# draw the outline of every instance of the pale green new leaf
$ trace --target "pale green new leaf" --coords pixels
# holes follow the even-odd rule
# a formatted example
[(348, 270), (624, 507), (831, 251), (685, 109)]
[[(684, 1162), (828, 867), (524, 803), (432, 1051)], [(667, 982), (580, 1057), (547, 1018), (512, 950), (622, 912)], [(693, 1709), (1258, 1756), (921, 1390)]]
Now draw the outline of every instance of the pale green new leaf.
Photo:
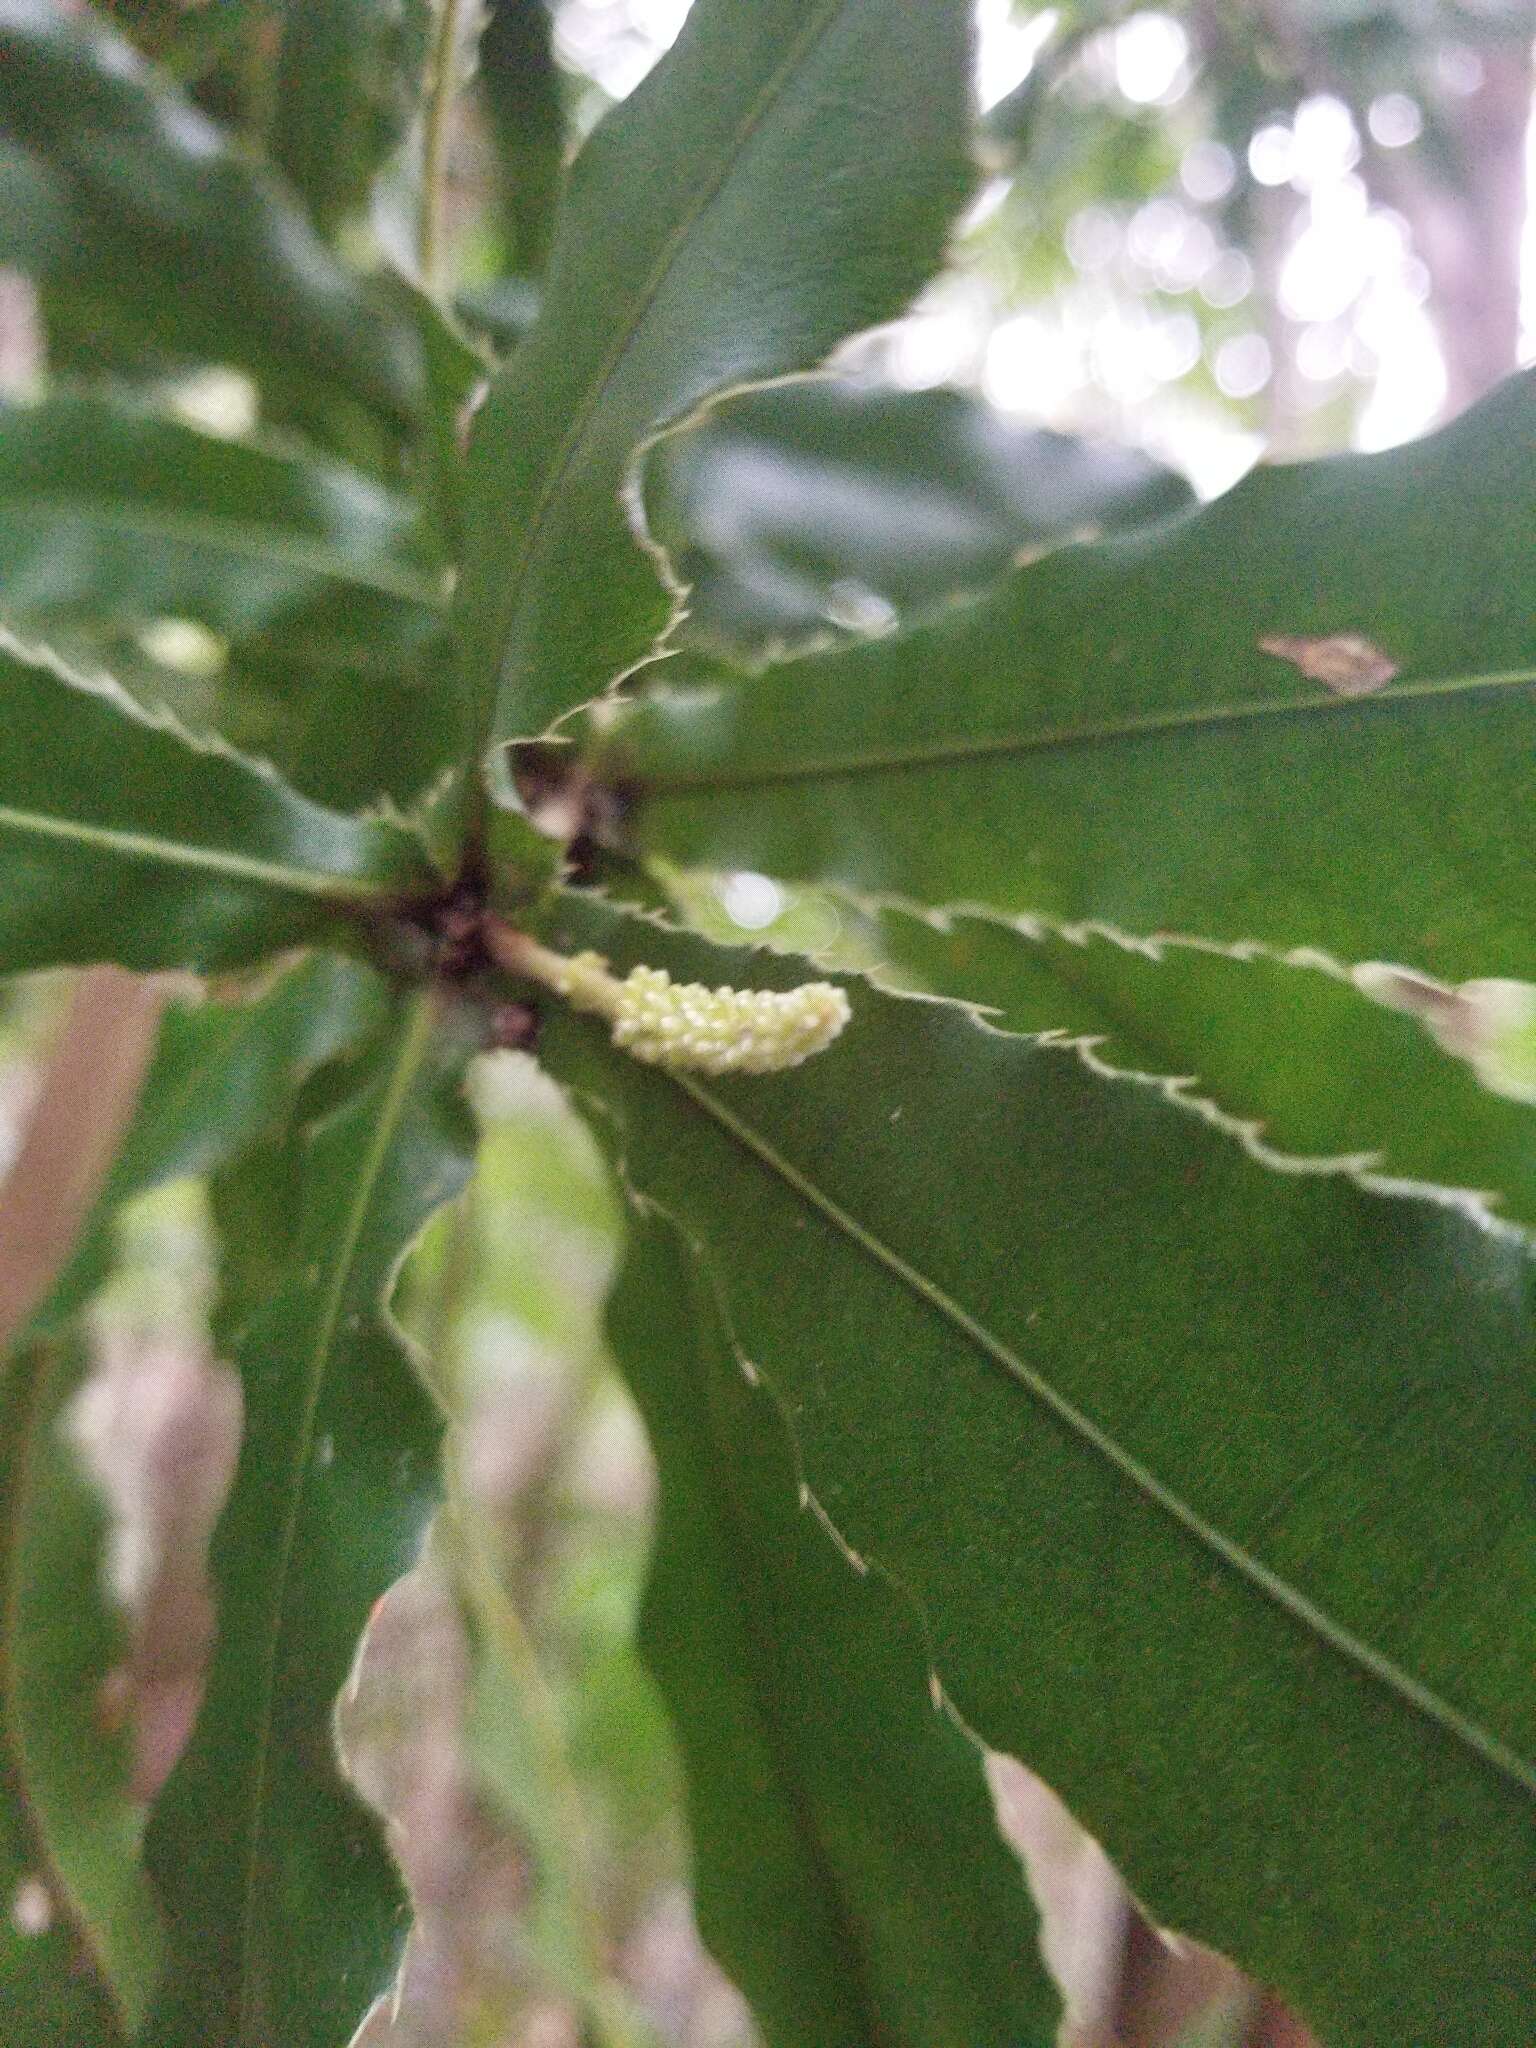
[(403, 1255), (432, 1213), (462, 1187), (472, 1159), (473, 1129), (458, 1088), (479, 1024), (434, 990), (406, 1002), (331, 1104), (304, 1133), (290, 1175), (274, 1157), (252, 1219), (272, 1243), (291, 1247), (275, 1292), (236, 1292), (220, 1321), (245, 1387), (245, 1427), (239, 1475), (213, 1547), (221, 1626), (198, 1730), (152, 1817), (148, 1855), (171, 1920), (171, 1962), (143, 2038), (158, 2048), (337, 2048), (390, 1981), (406, 1927), (398, 1878), (371, 1819), (341, 1782), (332, 1749), (330, 1715), (373, 1601), (413, 1562), (436, 1494), (437, 1417), (386, 1317), (386, 1296)]
[(367, 920), (412, 894), (429, 897), (440, 884), (418, 839), (392, 821), (342, 816), (301, 798), (267, 768), (145, 716), (105, 680), (83, 683), (41, 656), (0, 641), (0, 857), (6, 869), (0, 905), (0, 974), (102, 959), (140, 970), (226, 968), (319, 936), (343, 945)]
[(972, 176), (966, 149), (969, 8), (957, 0), (753, 0), (698, 0), (669, 55), (597, 129), (572, 171), (536, 325), (499, 378), (477, 420), (470, 463), (466, 568), (459, 611), (464, 687), (475, 737), (534, 737), (647, 657), (671, 607), (632, 531), (627, 488), (640, 443), (723, 385), (811, 367), (846, 334), (895, 314), (931, 271)]
[[(547, 1016), (542, 1052), (561, 1080), (607, 1105), (596, 1126), (638, 1192), (672, 1210), (703, 1248), (738, 1343), (785, 1407), (809, 1486), (844, 1539), (918, 1599), (935, 1668), (968, 1725), (1042, 1773), (1107, 1847), (1153, 1916), (1210, 1942), (1297, 2003), (1331, 2048), (1431, 2039), (1445, 2048), (1524, 2048), (1536, 1986), (1531, 1904), (1536, 1877), (1536, 1495), (1532, 1486), (1533, 1319), (1526, 1251), (1438, 1204), (1368, 1195), (1345, 1177), (1278, 1175), (1153, 1087), (1089, 1075), (1074, 1052), (983, 1029), (954, 1006), (895, 998), (852, 983), (852, 1022), (831, 1050), (779, 1078), (703, 1082), (630, 1063), (587, 1018)], [(793, 984), (793, 963), (722, 950), (568, 899), (552, 936), (708, 983)]]
[(629, 796), (634, 843), (685, 865), (742, 868), (913, 900), (1214, 939), (1321, 948), (1341, 960), (1394, 959), (1451, 981), (1482, 975), (1529, 977), (1536, 946), (1528, 835), (1531, 764), (1536, 755), (1536, 377), (1525, 374), (1430, 439), (1383, 454), (1258, 470), (1223, 499), (1183, 520), (1053, 556), (923, 630), (689, 694), (663, 686), (607, 742), (611, 774)]

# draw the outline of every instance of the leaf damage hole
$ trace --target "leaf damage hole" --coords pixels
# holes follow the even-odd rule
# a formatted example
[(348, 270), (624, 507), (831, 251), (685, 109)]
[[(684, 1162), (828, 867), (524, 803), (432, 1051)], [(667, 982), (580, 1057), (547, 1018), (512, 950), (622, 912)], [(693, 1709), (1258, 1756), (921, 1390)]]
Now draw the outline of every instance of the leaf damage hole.
[(1269, 635), (1259, 640), (1260, 650), (1293, 664), (1305, 678), (1319, 683), (1336, 696), (1347, 699), (1369, 695), (1391, 683), (1400, 672), (1400, 666), (1366, 636), (1347, 632), (1324, 636)]
[(18, 1934), (24, 1938), (38, 1938), (49, 1932), (54, 1920), (54, 1904), (47, 1886), (36, 1876), (28, 1876), (19, 1881), (12, 1898), (10, 1916), (12, 1924)]

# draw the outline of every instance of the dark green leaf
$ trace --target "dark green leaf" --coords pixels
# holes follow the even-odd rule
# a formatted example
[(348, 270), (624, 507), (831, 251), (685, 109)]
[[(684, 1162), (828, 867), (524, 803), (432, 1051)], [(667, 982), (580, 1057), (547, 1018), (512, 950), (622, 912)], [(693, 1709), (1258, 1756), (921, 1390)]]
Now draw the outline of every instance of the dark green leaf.
[(419, 94), (431, 15), (431, 0), (284, 0), (269, 148), (322, 232), (330, 233), (366, 204), (375, 172), (403, 138)]
[(753, 655), (842, 626), (883, 628), (991, 583), (1025, 554), (1036, 555), (1095, 529), (1130, 527), (1185, 510), (1194, 500), (1184, 481), (1136, 451), (1029, 428), (954, 390), (904, 392), (817, 379), (753, 392), (712, 409), (698, 428), (666, 439), (656, 451), (647, 499), (652, 527), (690, 593), (681, 644)]
[(295, 1190), (279, 1175), (268, 1188), (266, 1226), (278, 1241), (292, 1228), (294, 1253), (276, 1295), (230, 1302), (223, 1320), (245, 1388), (245, 1436), (234, 1494), (214, 1543), (220, 1628), (207, 1698), (191, 1747), (152, 1817), (149, 1857), (172, 1919), (173, 1959), (144, 2040), (156, 2048), (338, 2048), (391, 1977), (405, 1929), (398, 1880), (370, 1819), (338, 1780), (329, 1717), (372, 1603), (413, 1560), (436, 1492), (437, 1419), (387, 1320), (384, 1302), (403, 1253), (433, 1211), (457, 1192), (469, 1172), (474, 1132), (458, 1089), (474, 1020), (432, 993), (415, 997), (376, 1044), (344, 1095), (307, 1131)]
[(479, 44), (477, 82), (499, 162), (505, 269), (524, 276), (539, 274), (547, 259), (563, 169), (564, 119), (559, 73), (553, 56), (550, 8), (546, 0), (490, 0)]
[(409, 417), (417, 379), (409, 330), (387, 320), (329, 254), (282, 188), (230, 145), (215, 124), (151, 71), (116, 35), (45, 0), (4, 0), (0, 7), (0, 138), (36, 164), (60, 223), (58, 233), (32, 233), (17, 247), (0, 238), (7, 259), (52, 282), (83, 289), (158, 342), (193, 356), (339, 387), (395, 419)]
[(701, 1931), (745, 1993), (772, 2048), (1022, 2048), (1055, 2040), (1060, 2005), (1044, 1974), (1023, 1872), (999, 1836), (979, 1752), (932, 1700), (924, 1642), (912, 1616), (879, 1577), (859, 1576), (798, 1494), (797, 1476), (772, 1399), (743, 1375), (705, 1279), (667, 1226), (638, 1216), (609, 1327), (659, 1460), (662, 1496), (641, 1646), (668, 1703), (687, 1763)]
[(0, 642), (0, 851), (8, 865), (0, 921), (0, 973), (105, 959), (136, 969), (228, 967), (321, 935), (341, 944), (350, 920), (385, 910), (403, 893), (430, 894), (439, 884), (418, 839), (393, 822), (339, 816), (299, 797), (268, 769), (146, 717), (104, 681), (87, 687), (41, 658)]
[(913, 7), (886, 0), (699, 0), (668, 57), (598, 128), (573, 170), (537, 325), (495, 384), (478, 420), (471, 456), (466, 571), (460, 612), (466, 694), (476, 735), (533, 737), (646, 657), (670, 607), (629, 525), (627, 484), (640, 442), (722, 385), (810, 366), (847, 333), (895, 313), (935, 265), (946, 227), (972, 180), (965, 146), (969, 8), (954, 0)]
[(37, 405), (0, 408), (0, 612), (20, 626), (140, 624), (165, 616), (191, 618), (221, 633), (243, 635), (327, 585), (355, 586), (432, 605), (441, 590), (411, 507), (346, 469), (204, 435), (174, 421), (86, 397), (53, 397)]
[[(1225, 498), (1190, 518), (1047, 559), (973, 606), (904, 637), (811, 660), (700, 696), (666, 696), (634, 713), (616, 739), (618, 768), (637, 796), (636, 840), (685, 864), (764, 871), (914, 899), (1232, 941), (1320, 947), (1342, 960), (1398, 959), (1446, 979), (1528, 973), (1536, 927), (1526, 846), (1536, 707), (1536, 632), (1529, 539), (1536, 508), (1536, 379), (1527, 374), (1429, 440), (1384, 454), (1257, 471)], [(1331, 686), (1302, 672), (1332, 651), (1346, 670)]]
[[(888, 910), (877, 921), (884, 955), (913, 986), (988, 1005), (1010, 1031), (1059, 1034), (1087, 1043), (1094, 1061), (1128, 1072), (1176, 1078), (1179, 1092), (1249, 1126), (1250, 1142), (1294, 1159), (1353, 1160), (1373, 1179), (1412, 1180), (1490, 1196), (1496, 1216), (1536, 1229), (1536, 1108), (1482, 1088), (1470, 1066), (1447, 1056), (1413, 1017), (1383, 1008), (1346, 981), (1314, 965), (1235, 957), (1186, 946), (1165, 946), (1157, 956), (1091, 934), (1076, 940), (1048, 932), (1027, 934), (986, 919), (958, 917), (941, 926)], [(1425, 1005), (1433, 1018), (1444, 1014), (1444, 1001)]]
[[(1113, 1855), (1152, 1914), (1219, 1947), (1298, 2004), (1333, 2048), (1430, 2039), (1460, 2048), (1520, 2048), (1536, 1991), (1530, 1903), (1536, 1872), (1536, 1608), (1531, 1269), (1523, 1249), (1439, 1205), (1366, 1194), (1345, 1178), (1277, 1175), (1151, 1087), (1090, 1076), (1071, 1052), (980, 1029), (963, 1011), (850, 986), (854, 1020), (834, 1048), (781, 1078), (702, 1083), (626, 1061), (588, 1019), (548, 1015), (541, 1048), (560, 1079), (607, 1102), (630, 1185), (674, 1213), (704, 1249), (738, 1343), (786, 1408), (809, 1486), (847, 1542), (918, 1598), (935, 1667), (968, 1726), (1041, 1772)], [(793, 984), (793, 964), (719, 949), (571, 901), (555, 935), (706, 982)]]
[(120, 2048), (148, 1999), (157, 1967), (159, 1928), (138, 1859), (140, 1815), (130, 1801), (127, 1744), (107, 1722), (106, 1682), (122, 1651), (103, 1585), (103, 1508), (62, 1434), (62, 1411), (81, 1379), (81, 1356), (60, 1344), (27, 1343), (0, 1368), (0, 1592), (6, 1621), (0, 1648), (0, 2004), (6, 2048)]
[(399, 810), (409, 809), (455, 756), (459, 734), (452, 698), (452, 652), (440, 614), (371, 593), (332, 591), (274, 621), (269, 629), (233, 648), (223, 682), (220, 725), (239, 748), (271, 760), (301, 794), (340, 810), (374, 807), (386, 798)]

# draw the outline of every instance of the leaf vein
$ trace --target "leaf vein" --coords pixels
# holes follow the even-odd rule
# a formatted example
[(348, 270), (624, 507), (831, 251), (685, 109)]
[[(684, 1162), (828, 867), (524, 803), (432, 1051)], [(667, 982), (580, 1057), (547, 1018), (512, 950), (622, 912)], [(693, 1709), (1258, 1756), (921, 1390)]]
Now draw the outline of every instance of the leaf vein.
[[(1256, 699), (1246, 703), (1188, 707), (1149, 713), (1097, 726), (1047, 728), (1038, 732), (985, 735), (830, 756), (732, 772), (726, 767), (702, 771), (652, 774), (641, 768), (636, 778), (642, 794), (661, 795), (696, 790), (759, 787), (797, 782), (905, 772), (994, 757), (1114, 743), (1164, 733), (1319, 712), (1379, 713), (1416, 700), (1536, 685), (1536, 667), (1465, 677), (1431, 678), (1399, 685), (1369, 697), (1348, 698), (1332, 695)], [(614, 744), (622, 767), (622, 734)]]
[(286, 1618), (290, 1572), (298, 1530), (305, 1478), (313, 1453), (315, 1429), (329, 1361), (372, 1200), (437, 1020), (440, 999), (432, 991), (418, 998), (384, 1094), (352, 1202), (339, 1235), (315, 1336), (307, 1357), (302, 1410), (295, 1437), (286, 1490), (287, 1506), (279, 1532), (268, 1638), (261, 1655), (261, 1704), (255, 1728), (256, 1748), (247, 1814), (248, 1826), (240, 1912), (243, 1955), (240, 1988), (240, 2040), (255, 2039), (253, 2003), (255, 1979), (256, 1903), (273, 1742), (277, 1651)]
[(57, 839), (175, 867), (205, 870), (253, 883), (326, 899), (368, 899), (391, 894), (386, 885), (366, 878), (291, 867), (286, 864), (103, 825), (0, 805), (0, 829)]
[(612, 342), (571, 421), (527, 517), (499, 610), (495, 640), (496, 677), (491, 680), (489, 713), (499, 692), (504, 651), (548, 517), (611, 383), (631, 351), (662, 290), (685, 241), (719, 195), (743, 151), (794, 74), (840, 13), (845, 0), (824, 0), (745, 112), (728, 149), (722, 149), (716, 170), (699, 188), (669, 233), (632, 306), (631, 315)]
[(1195, 1540), (1301, 1626), (1528, 1794), (1536, 1794), (1536, 1765), (1347, 1628), (1209, 1520), (1018, 1355), (935, 1281), (929, 1279), (826, 1193), (716, 1097), (689, 1076), (675, 1072), (668, 1078), (753, 1158), (981, 1352), (1061, 1424)]

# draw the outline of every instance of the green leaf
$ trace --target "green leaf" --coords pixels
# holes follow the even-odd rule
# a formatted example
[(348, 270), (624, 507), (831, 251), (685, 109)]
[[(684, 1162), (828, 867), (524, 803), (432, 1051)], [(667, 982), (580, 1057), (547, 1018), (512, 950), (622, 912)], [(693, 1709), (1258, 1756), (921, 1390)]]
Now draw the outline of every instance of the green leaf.
[(7, 2048), (121, 2048), (150, 1995), (159, 1956), (156, 1911), (138, 1860), (141, 1816), (130, 1800), (127, 1743), (107, 1722), (104, 1688), (122, 1649), (103, 1583), (103, 1508), (62, 1434), (62, 1411), (82, 1378), (84, 1358), (71, 1346), (31, 1343), (19, 1347), (0, 1369), (0, 1596), (5, 1614), (0, 1646), (0, 1998)]
[(912, 7), (891, 0), (699, 0), (667, 58), (597, 129), (573, 169), (538, 321), (479, 412), (470, 463), (466, 565), (459, 616), (468, 709), (477, 735), (534, 737), (644, 659), (671, 609), (625, 510), (638, 444), (721, 386), (811, 366), (849, 332), (894, 314), (930, 273), (973, 174), (965, 151), (969, 8), (954, 0)]
[[(1536, 505), (1536, 378), (1526, 374), (1429, 440), (1385, 454), (1258, 470), (1226, 497), (1187, 519), (1052, 557), (929, 628), (693, 695), (668, 693), (633, 713), (614, 740), (613, 771), (633, 797), (635, 842), (686, 865), (750, 869), (916, 900), (1215, 939), (1322, 948), (1341, 960), (1399, 959), (1445, 979), (1529, 973), (1536, 923), (1525, 851), (1536, 712), (1536, 633), (1529, 536)], [(1351, 653), (1339, 639), (1363, 643), (1396, 667), (1396, 679), (1372, 689), (1368, 673), (1325, 685), (1296, 664)]]
[(354, 662), (295, 669), (279, 648), (244, 653), (231, 670), (240, 686), (272, 680), (284, 697), (275, 728), (266, 731), (257, 746), (304, 795), (344, 810), (390, 805), (401, 811), (416, 809), (447, 765), (435, 722), (434, 684), (445, 677), (449, 660), (440, 638), (430, 646), (413, 650), (398, 671), (381, 670), (361, 648)]
[(431, 18), (430, 0), (284, 0), (269, 146), (273, 158), (304, 201), (313, 222), (329, 235), (365, 205), (376, 172), (404, 136), (418, 98)]
[(341, 816), (297, 797), (271, 770), (145, 716), (105, 680), (88, 685), (0, 638), (0, 855), (6, 862), (6, 887), (0, 909), (0, 974), (100, 959), (139, 969), (229, 967), (318, 936), (342, 944), (352, 920), (389, 910), (404, 893), (429, 894), (441, 887), (417, 838), (393, 822)]
[(404, 1930), (398, 1878), (368, 1816), (339, 1780), (332, 1751), (330, 1715), (372, 1603), (413, 1561), (435, 1496), (438, 1421), (386, 1318), (385, 1301), (403, 1254), (431, 1214), (462, 1187), (472, 1159), (473, 1129), (458, 1088), (476, 1020), (434, 992), (412, 998), (357, 1069), (345, 1094), (307, 1129), (295, 1187), (279, 1174), (268, 1187), (266, 1226), (280, 1241), (298, 1204), (294, 1251), (277, 1292), (228, 1304), (224, 1331), (244, 1381), (245, 1435), (234, 1493), (214, 1542), (220, 1628), (207, 1697), (191, 1746), (152, 1816), (148, 1855), (172, 1921), (173, 1958), (145, 2035), (146, 2048), (337, 2048), (391, 1978)]
[(955, 390), (896, 391), (828, 379), (771, 387), (720, 403), (693, 429), (665, 438), (653, 456), (645, 494), (652, 528), (688, 589), (688, 617), (677, 638), (686, 646), (759, 656), (840, 628), (880, 630), (992, 583), (1024, 554), (1037, 555), (1096, 529), (1132, 527), (1188, 509), (1193, 495), (1181, 478), (1134, 450), (1030, 428)]
[[(1368, 1195), (1345, 1178), (1277, 1175), (1151, 1087), (1090, 1076), (1071, 1052), (979, 1028), (962, 1010), (849, 986), (854, 1020), (833, 1048), (784, 1077), (703, 1083), (626, 1061), (584, 1017), (547, 1015), (541, 1047), (558, 1079), (608, 1104), (627, 1181), (673, 1213), (704, 1250), (736, 1339), (785, 1408), (810, 1488), (846, 1541), (918, 1599), (934, 1666), (968, 1726), (1039, 1771), (1106, 1846), (1154, 1917), (1210, 1942), (1300, 2007), (1332, 2048), (1415, 2040), (1507, 2048), (1526, 2042), (1536, 1977), (1529, 1905), (1536, 1876), (1531, 1271), (1524, 1249), (1440, 1205)], [(793, 984), (794, 964), (720, 950), (568, 899), (553, 936), (694, 980)]]
[[(1090, 933), (1073, 939), (1050, 931), (1021, 932), (989, 919), (957, 917), (939, 925), (888, 909), (876, 923), (880, 948), (904, 984), (988, 1006), (1009, 1031), (1056, 1034), (1086, 1043), (1093, 1061), (1126, 1072), (1174, 1078), (1178, 1094), (1248, 1128), (1248, 1142), (1292, 1159), (1352, 1160), (1370, 1182), (1408, 1180), (1490, 1197), (1495, 1216), (1536, 1229), (1536, 1110), (1482, 1088), (1470, 1066), (1446, 1055), (1412, 1015), (1394, 1013), (1315, 964), (1233, 956), (1169, 944), (1153, 954)], [(1437, 1021), (1454, 996), (1425, 1005)]]
[(144, 64), (127, 43), (97, 23), (68, 14), (50, 0), (0, 0), (0, 138), (36, 166), (56, 224), (50, 231), (34, 206), (19, 242), (0, 229), (0, 253), (35, 276), (80, 290), (159, 344), (196, 357), (341, 389), (394, 420), (410, 418), (418, 372), (409, 329), (387, 319), (325, 248), (279, 183), (238, 152), (208, 118)]
[(90, 1217), (65, 1267), (31, 1325), (32, 1334), (56, 1337), (106, 1278), (113, 1257), (116, 1215), (124, 1202), (177, 1179), (204, 1177), (259, 1140), (283, 1119), (309, 1075), (377, 1025), (383, 999), (380, 981), (356, 962), (319, 953), (290, 968), (271, 987), (245, 1001), (189, 1000), (168, 1008), (135, 1116)]
[(748, 1380), (731, 1349), (708, 1284), (665, 1224), (636, 1216), (629, 1259), (609, 1317), (613, 1344), (644, 1415), (660, 1467), (661, 1503), (641, 1645), (671, 1711), (688, 1769), (699, 1919), (704, 1936), (747, 1997), (772, 2048), (932, 2048), (1053, 2042), (1060, 2005), (1039, 1961), (1034, 1915), (1019, 1865), (998, 1834), (979, 1751), (931, 1698), (926, 1651), (915, 1619), (880, 1578), (859, 1575), (798, 1495), (797, 1478), (773, 1400)]
[(479, 43), (476, 84), (498, 160), (505, 269), (522, 276), (538, 275), (547, 260), (563, 171), (565, 128), (559, 71), (553, 55), (551, 13), (546, 0), (489, 0)]
[(88, 397), (57, 396), (36, 405), (0, 408), (0, 611), (20, 627), (140, 625), (165, 616), (194, 619), (220, 633), (240, 635), (266, 625), (282, 610), (340, 584), (432, 605), (441, 592), (411, 508), (363, 477), (337, 466), (208, 436), (174, 421)]
[(440, 614), (377, 594), (332, 588), (232, 649), (221, 690), (220, 725), (237, 747), (271, 760), (299, 792), (330, 807), (349, 810), (387, 805), (407, 811), (455, 758), (460, 733), (452, 693), (452, 651)]

